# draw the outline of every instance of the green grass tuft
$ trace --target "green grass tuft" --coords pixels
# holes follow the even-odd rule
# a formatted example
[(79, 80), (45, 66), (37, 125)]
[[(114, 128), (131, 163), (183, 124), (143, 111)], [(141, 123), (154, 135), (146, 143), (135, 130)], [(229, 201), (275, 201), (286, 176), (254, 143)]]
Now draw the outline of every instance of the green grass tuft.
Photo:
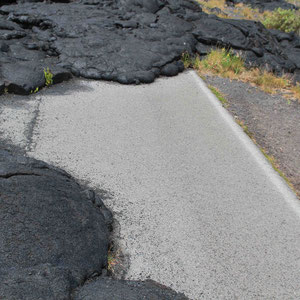
[(232, 74), (237, 75), (241, 73), (245, 68), (244, 66), (244, 62), (242, 58), (232, 53), (232, 51), (224, 49), (220, 49), (212, 50), (201, 62), (201, 68), (207, 70), (211, 71), (214, 73), (220, 74), (226, 77), (232, 77), (226, 75)]

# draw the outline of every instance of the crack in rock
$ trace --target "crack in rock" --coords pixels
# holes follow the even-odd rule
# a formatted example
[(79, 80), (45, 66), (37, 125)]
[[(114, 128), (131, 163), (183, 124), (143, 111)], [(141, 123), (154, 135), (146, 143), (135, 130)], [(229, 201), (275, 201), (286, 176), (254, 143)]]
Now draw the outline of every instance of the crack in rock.
[(31, 173), (25, 173), (19, 172), (21, 173), (9, 173), (4, 175), (0, 174), (0, 178), (7, 179), (18, 176), (40, 176), (42, 175)]

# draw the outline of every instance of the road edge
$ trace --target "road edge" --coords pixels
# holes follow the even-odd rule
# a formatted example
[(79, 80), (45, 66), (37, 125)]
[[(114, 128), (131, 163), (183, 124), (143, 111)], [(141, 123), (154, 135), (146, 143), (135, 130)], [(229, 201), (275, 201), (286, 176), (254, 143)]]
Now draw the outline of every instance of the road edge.
[(232, 130), (233, 132), (241, 142), (249, 153), (253, 157), (260, 167), (276, 188), (282, 195), (285, 201), (288, 205), (297, 215), (300, 219), (300, 202), (295, 193), (291, 189), (280, 175), (275, 171), (270, 163), (264, 156), (261, 152), (259, 148), (253, 142), (250, 138), (243, 130), (235, 121), (234, 118), (226, 108), (224, 108), (220, 102), (207, 86), (206, 84), (197, 73), (197, 72), (193, 70), (186, 71), (191, 74), (195, 81), (201, 91), (207, 95), (207, 98), (220, 116)]

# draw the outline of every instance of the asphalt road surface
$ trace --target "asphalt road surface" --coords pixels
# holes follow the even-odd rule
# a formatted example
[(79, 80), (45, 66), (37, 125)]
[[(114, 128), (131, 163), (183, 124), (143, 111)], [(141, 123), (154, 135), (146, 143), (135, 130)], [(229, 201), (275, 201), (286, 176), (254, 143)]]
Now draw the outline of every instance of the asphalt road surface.
[(94, 188), (108, 190), (111, 196), (106, 200), (107, 206), (113, 210), (117, 225), (116, 232), (121, 248), (130, 261), (126, 278), (133, 279), (150, 278), (184, 293), (192, 299), (300, 299), (300, 212), (299, 201), (229, 114), (212, 95), (195, 73), (186, 72), (176, 77), (159, 79), (151, 85), (128, 86), (96, 81), (76, 81), (56, 86), (28, 99), (24, 102), (15, 100), (14, 105), (2, 104), (2, 121), (0, 125), (2, 136), (27, 149), (30, 155), (62, 167)]

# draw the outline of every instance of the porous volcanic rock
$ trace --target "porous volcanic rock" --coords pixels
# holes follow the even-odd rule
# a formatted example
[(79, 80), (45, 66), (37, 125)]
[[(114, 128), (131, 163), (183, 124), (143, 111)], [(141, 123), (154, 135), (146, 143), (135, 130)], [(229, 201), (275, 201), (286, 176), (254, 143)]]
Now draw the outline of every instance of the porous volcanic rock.
[(278, 34), (274, 34), (258, 22), (245, 20), (235, 20), (223, 19), (204, 13), (199, 5), (191, 0), (76, 0), (66, 3), (61, 1), (31, 2), (25, 0), (16, 4), (0, 6), (0, 82), (4, 82), (9, 93), (28, 94), (45, 85), (44, 69), (49, 67), (54, 76), (54, 84), (75, 76), (96, 79), (111, 80), (126, 84), (143, 83), (151, 83), (158, 75), (173, 76), (184, 69), (181, 60), (182, 53), (187, 52), (191, 54), (197, 53), (203, 56), (212, 48), (219, 47), (231, 48), (243, 55), (248, 65), (266, 66), (271, 70), (279, 73), (283, 71), (298, 74), (300, 62), (299, 50), (300, 40), (298, 36), (291, 34), (284, 38)]
[(68, 174), (62, 170), (51, 166), (44, 162), (16, 154), (10, 151), (0, 149), (0, 299), (11, 300), (55, 300), (72, 299), (75, 291), (78, 299), (98, 299), (115, 300), (119, 299), (134, 300), (144, 299), (187, 300), (185, 296), (155, 283), (124, 281), (113, 280), (103, 276), (91, 283), (90, 279), (98, 276), (107, 265), (107, 257), (109, 236), (108, 231), (112, 225), (112, 214), (105, 206), (100, 196), (93, 191), (83, 188)]
[(226, 3), (229, 5), (237, 5), (235, 4), (241, 3), (249, 5), (254, 8), (258, 8), (263, 11), (266, 10), (272, 11), (278, 8), (287, 9), (298, 9), (295, 5), (284, 0), (226, 0)]
[(8, 151), (0, 150), (0, 299), (69, 299), (71, 291), (91, 276), (100, 273), (107, 263), (108, 237), (108, 232), (104, 217), (100, 210), (95, 206), (82, 188), (70, 175), (59, 169), (50, 166), (44, 162), (18, 155), (13, 155)]
[(112, 280), (107, 278), (101, 279), (88, 283), (77, 292), (73, 300), (126, 300), (142, 300), (146, 299), (157, 300), (189, 300), (183, 294), (174, 292), (174, 291), (164, 286), (151, 281), (140, 282), (138, 281)]

